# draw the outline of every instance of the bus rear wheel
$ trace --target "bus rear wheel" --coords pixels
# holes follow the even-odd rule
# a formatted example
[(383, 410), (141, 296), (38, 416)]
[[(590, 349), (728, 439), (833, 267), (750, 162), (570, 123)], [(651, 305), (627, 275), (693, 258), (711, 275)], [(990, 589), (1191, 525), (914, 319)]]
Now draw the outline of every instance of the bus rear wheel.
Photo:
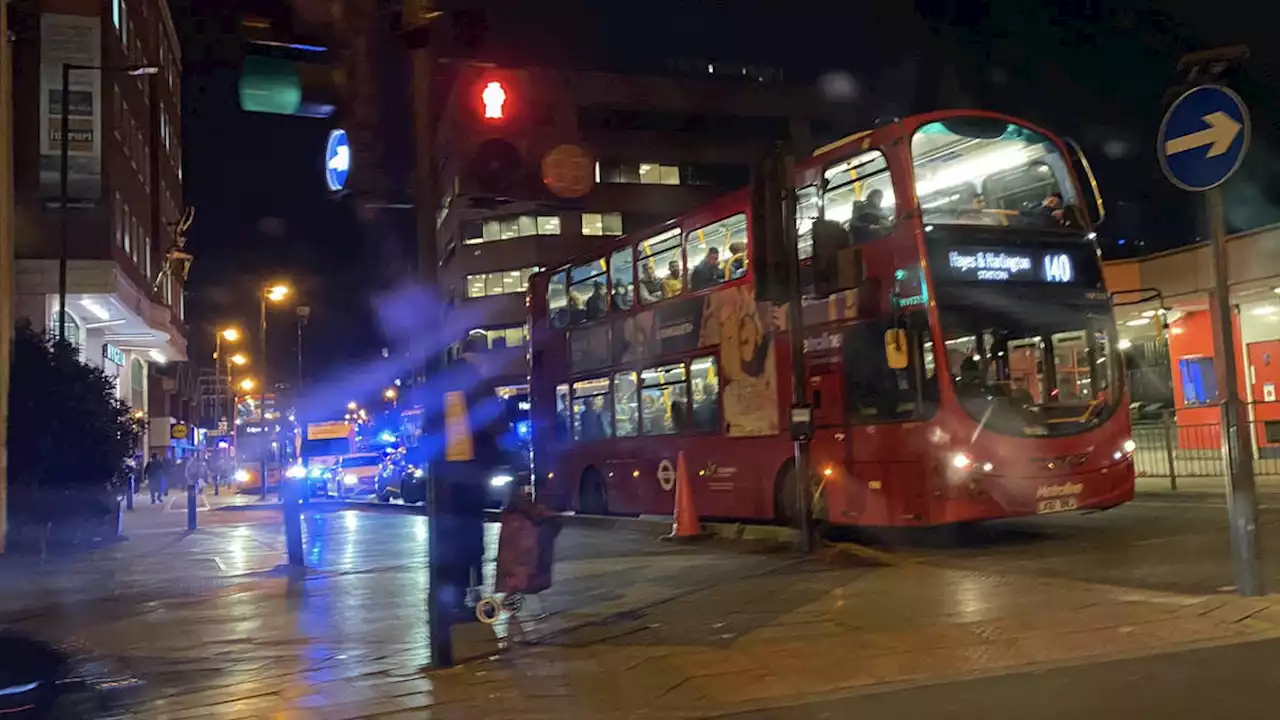
[(580, 513), (591, 515), (609, 515), (607, 495), (603, 479), (595, 470), (588, 470), (583, 476), (580, 482), (578, 508)]
[(777, 525), (787, 527), (797, 527), (799, 514), (796, 490), (796, 477), (795, 468), (791, 463), (787, 463), (779, 471), (775, 481), (774, 498), (775, 521)]

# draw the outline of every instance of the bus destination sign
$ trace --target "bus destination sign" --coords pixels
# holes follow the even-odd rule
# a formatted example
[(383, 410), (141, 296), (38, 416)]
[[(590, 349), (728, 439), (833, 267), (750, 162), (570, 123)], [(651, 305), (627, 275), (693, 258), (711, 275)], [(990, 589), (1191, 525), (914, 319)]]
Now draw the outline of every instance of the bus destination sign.
[(1077, 280), (1076, 260), (1071, 253), (1055, 249), (1036, 250), (963, 247), (954, 247), (947, 252), (945, 268), (945, 274), (948, 279), (964, 282), (1036, 282), (1070, 284)]

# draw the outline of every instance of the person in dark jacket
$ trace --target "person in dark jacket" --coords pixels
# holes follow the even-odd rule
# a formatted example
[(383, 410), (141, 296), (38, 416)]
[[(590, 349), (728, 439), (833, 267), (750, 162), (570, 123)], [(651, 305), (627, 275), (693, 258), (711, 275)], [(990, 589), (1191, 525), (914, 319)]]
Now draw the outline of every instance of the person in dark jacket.
[[(466, 589), (472, 585), (472, 578), (479, 578), (484, 549), (484, 513), (488, 478), (494, 469), (504, 464), (504, 454), (499, 443), (507, 418), (504, 405), (493, 384), (485, 380), (478, 366), (479, 344), (469, 338), (464, 343), (464, 351), (455, 362), (446, 367), (439, 377), (439, 406), (431, 413), (440, 420), (446, 444), (434, 466), (436, 493), (434, 512), (440, 531), (441, 549), (431, 561), (437, 563), (443, 606), (450, 609), (454, 621), (473, 619), (474, 615), (466, 607)], [(449, 415), (457, 410), (452, 404), (460, 397), (465, 399), (465, 416), (470, 442), (451, 447), (458, 439), (459, 426), (449, 427), (459, 419)]]

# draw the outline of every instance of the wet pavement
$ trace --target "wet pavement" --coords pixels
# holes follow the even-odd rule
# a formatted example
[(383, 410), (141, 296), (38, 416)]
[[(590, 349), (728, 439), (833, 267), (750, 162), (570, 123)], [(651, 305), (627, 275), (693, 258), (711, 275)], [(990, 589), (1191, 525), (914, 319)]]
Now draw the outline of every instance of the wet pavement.
[(1202, 720), (1206, 718), (1274, 718), (1280, 699), (1280, 687), (1274, 683), (1275, 669), (1280, 662), (1280, 639), (1137, 658), (879, 692), (720, 717), (738, 720), (825, 720), (839, 718), (928, 718), (932, 719), (1015, 718), (1026, 720), (1131, 720), (1156, 717), (1166, 720)]
[[(686, 545), (657, 542), (654, 525), (642, 523), (571, 524), (560, 537), (554, 588), (529, 602), (521, 615), (492, 627), (468, 624), (455, 636), (461, 668), (430, 671), (427, 631), (426, 518), (385, 508), (306, 513), (308, 571), (301, 575), (282, 568), (283, 539), (277, 510), (204, 510), (197, 533), (185, 534), (185, 506), (141, 507), (128, 518), (129, 541), (40, 565), (16, 557), (0, 560), (0, 624), (55, 638), (75, 636), (144, 677), (148, 687), (138, 718), (537, 717), (697, 717), (783, 707), (843, 715), (848, 693), (1038, 668), (1060, 674), (1065, 666), (1271, 637), (1280, 627), (1278, 603), (1215, 592), (1230, 576), (1214, 537), (1225, 539), (1224, 509), (1194, 502), (1142, 502), (1107, 513), (1000, 523), (963, 538), (962, 548), (934, 541), (855, 552), (829, 550), (814, 560), (717, 543)], [(1280, 516), (1269, 510), (1262, 513), (1263, 542), (1280, 542)], [(946, 702), (922, 695), (923, 709)]]

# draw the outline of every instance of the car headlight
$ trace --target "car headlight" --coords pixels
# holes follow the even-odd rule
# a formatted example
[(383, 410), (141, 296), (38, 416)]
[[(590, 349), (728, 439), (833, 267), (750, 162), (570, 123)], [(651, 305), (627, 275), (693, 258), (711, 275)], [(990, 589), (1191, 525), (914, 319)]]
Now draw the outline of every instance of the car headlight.
[(325, 468), (316, 466), (318, 467), (311, 467), (308, 472), (308, 475), (313, 478), (318, 478), (323, 476), (325, 472)]
[(295, 465), (288, 468), (286, 472), (286, 477), (293, 479), (299, 479), (305, 477), (307, 473), (306, 469), (300, 465)]
[(241, 469), (235, 471), (233, 475), (234, 480), (239, 483), (246, 483), (250, 480), (250, 475), (248, 471)]
[(413, 477), (418, 478), (422, 478), (425, 474), (423, 469), (419, 468), (413, 468), (411, 471)]
[(512, 482), (514, 478), (508, 474), (495, 474), (489, 478), (489, 484), (493, 487), (503, 487)]
[(347, 474), (343, 475), (343, 480), (346, 485), (354, 485), (358, 483), (359, 479), (355, 474)]

